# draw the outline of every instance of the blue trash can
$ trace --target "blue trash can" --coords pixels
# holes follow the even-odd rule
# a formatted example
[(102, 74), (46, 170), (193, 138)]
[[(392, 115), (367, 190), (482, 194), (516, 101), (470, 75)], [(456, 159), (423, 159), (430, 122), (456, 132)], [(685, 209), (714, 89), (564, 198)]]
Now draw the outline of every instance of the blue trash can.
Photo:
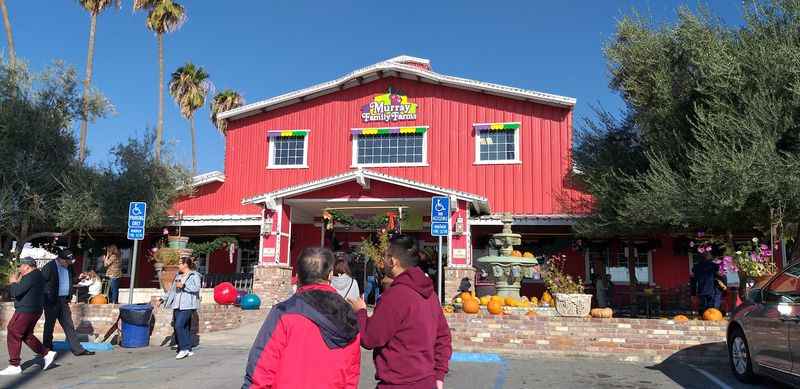
[(150, 334), (150, 320), (152, 316), (153, 307), (149, 304), (131, 304), (119, 306), (120, 313), (122, 338), (120, 345), (126, 348), (136, 348), (149, 346)]

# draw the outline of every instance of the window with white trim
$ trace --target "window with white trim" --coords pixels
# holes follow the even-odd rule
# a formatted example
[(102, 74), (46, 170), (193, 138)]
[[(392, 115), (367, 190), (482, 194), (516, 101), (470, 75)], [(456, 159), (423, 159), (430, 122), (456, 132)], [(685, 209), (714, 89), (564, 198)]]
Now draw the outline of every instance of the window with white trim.
[(378, 166), (382, 165), (403, 166), (416, 166), (423, 165), (427, 162), (426, 143), (426, 128), (420, 127), (419, 130), (412, 128), (397, 128), (353, 130), (354, 141), (353, 158), (356, 166)]
[(269, 168), (307, 168), (308, 131), (275, 131), (270, 133), (269, 140)]
[(519, 123), (492, 123), (488, 124), (474, 124), (476, 145), (475, 146), (476, 153), (475, 162), (478, 164), (488, 164), (519, 163), (520, 159), (519, 152)]
[(237, 268), (237, 273), (247, 274), (252, 273), (255, 267), (259, 262), (258, 240), (240, 240), (238, 249)]
[(587, 248), (585, 256), (587, 273), (591, 279), (596, 270), (595, 263), (602, 263), (605, 273), (609, 275), (612, 283), (623, 284), (630, 284), (630, 275), (628, 267), (629, 260), (626, 254), (627, 250), (633, 250), (631, 257), (634, 262), (636, 279), (639, 284), (650, 284), (652, 276), (652, 262), (651, 251), (645, 248), (632, 247), (634, 248), (616, 247), (613, 251), (606, 247), (592, 247)]

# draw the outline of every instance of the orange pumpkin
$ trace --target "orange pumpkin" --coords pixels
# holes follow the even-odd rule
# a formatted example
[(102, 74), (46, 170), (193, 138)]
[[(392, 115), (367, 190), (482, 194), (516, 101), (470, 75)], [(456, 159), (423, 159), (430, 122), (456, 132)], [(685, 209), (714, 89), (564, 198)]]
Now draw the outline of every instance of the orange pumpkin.
[(686, 322), (690, 319), (684, 315), (677, 315), (672, 319), (676, 322)]
[(102, 294), (98, 294), (90, 299), (89, 304), (99, 304), (97, 305), (104, 304), (108, 304), (108, 300), (106, 296)]
[(480, 311), (480, 307), (478, 301), (474, 299), (468, 299), (463, 302), (463, 312), (470, 314), (475, 314), (479, 312)]
[(510, 306), (512, 307), (517, 306), (518, 300), (513, 297), (509, 296), (504, 298), (504, 305), (506, 306)]
[(465, 301), (474, 299), (472, 295), (468, 292), (462, 292), (459, 296), (462, 300), (462, 301), (466, 302)]
[(590, 310), (590, 316), (594, 318), (612, 318), (613, 316), (613, 310), (610, 308), (595, 308)]
[(704, 311), (703, 316), (703, 320), (710, 321), (719, 321), (723, 320), (723, 316), (721, 312), (717, 309), (713, 308), (709, 308)]
[(522, 257), (522, 253), (518, 250), (514, 250), (513, 252), (512, 250), (511, 256), (516, 257)]
[(546, 303), (552, 306), (553, 298), (549, 292), (545, 291), (542, 296), (540, 300), (541, 302)]
[(497, 301), (501, 306), (505, 305), (505, 298), (501, 296), (497, 295), (491, 297), (490, 301)]
[(525, 252), (523, 255), (523, 257), (528, 258), (533, 258), (534, 256), (534, 254), (530, 252)]
[(536, 312), (533, 310), (529, 310), (526, 315), (526, 316), (530, 317), (534, 317), (538, 316)]
[(445, 314), (449, 314), (454, 313), (454, 307), (451, 305), (445, 305), (443, 308), (443, 313)]
[(487, 307), (488, 311), (492, 314), (501, 314), (503, 311), (503, 307), (499, 301), (497, 300), (491, 300), (487, 305)]
[(479, 300), (480, 305), (487, 305), (491, 300), (491, 296), (487, 296), (482, 296)]

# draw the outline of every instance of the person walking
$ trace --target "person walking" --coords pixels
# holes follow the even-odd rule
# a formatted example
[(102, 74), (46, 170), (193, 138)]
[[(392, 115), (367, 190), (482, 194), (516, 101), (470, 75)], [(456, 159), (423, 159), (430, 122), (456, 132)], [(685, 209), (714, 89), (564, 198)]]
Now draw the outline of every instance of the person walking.
[(94, 355), (94, 352), (86, 350), (80, 344), (75, 329), (70, 308), (70, 303), (72, 299), (76, 277), (72, 264), (74, 263), (74, 256), (69, 249), (58, 249), (56, 258), (46, 264), (41, 271), (45, 283), (44, 290), (44, 311), (45, 319), (43, 335), (43, 344), (48, 350), (53, 350), (53, 331), (57, 320), (62, 328), (73, 354), (77, 356)]
[(43, 275), (36, 267), (36, 262), (33, 258), (27, 257), (19, 260), (19, 272), (10, 276), (8, 290), (9, 294), (14, 300), (15, 311), (7, 325), (7, 347), (9, 355), (9, 366), (0, 372), (1, 376), (18, 375), (23, 371), (20, 366), (21, 358), (21, 347), (23, 342), (34, 352), (44, 358), (42, 370), (46, 370), (54, 360), (57, 353), (43, 346), (33, 333), (38, 320), (42, 315), (44, 283)]
[(120, 254), (118, 247), (113, 244), (111, 244), (106, 247), (106, 253), (103, 260), (106, 271), (106, 276), (109, 280), (109, 287), (108, 302), (111, 304), (118, 304), (120, 281), (122, 273)]
[(367, 276), (364, 294), (364, 298), (369, 302), (370, 296), (374, 296), (373, 303), (376, 303), (380, 299), (381, 293), (379, 282), (382, 278), (380, 271), (376, 263), (380, 259), (374, 258), (366, 258), (365, 273)]
[(331, 286), (337, 291), (339, 295), (346, 299), (355, 299), (361, 296), (357, 282), (352, 277), (352, 275), (346, 259), (337, 259), (335, 263), (333, 272), (334, 276), (331, 280)]
[(199, 307), (200, 301), (201, 277), (200, 273), (196, 272), (194, 262), (191, 258), (183, 257), (179, 263), (179, 273), (173, 281), (166, 295), (162, 297), (163, 306), (173, 309), (173, 322), (175, 337), (177, 341), (178, 349), (176, 359), (182, 359), (194, 355), (192, 350), (194, 343), (191, 329), (192, 317)]
[(719, 271), (719, 265), (714, 262), (711, 253), (706, 252), (702, 260), (693, 266), (692, 270), (691, 285), (691, 289), (693, 301), (693, 305), (698, 305), (699, 311), (699, 315), (702, 316), (706, 309), (713, 308), (719, 309), (722, 295), (717, 283), (717, 275)]
[(324, 248), (306, 248), (301, 253), (297, 261), (298, 290), (294, 295), (272, 308), (260, 330), (249, 353), (242, 389), (356, 389), (359, 383), (360, 365), (359, 329), (357, 319), (347, 302), (330, 285), (334, 260), (332, 252)]
[(445, 376), (449, 368), (449, 361), (452, 351), (450, 331), (432, 282), (417, 265), (418, 258), (412, 238), (404, 235), (399, 235), (391, 239), (386, 256), (383, 260), (384, 270), (394, 278), (390, 288), (385, 291), (372, 316), (368, 317), (364, 300), (358, 299), (349, 301), (358, 318), (362, 347), (372, 349), (379, 389), (420, 389), (443, 388)]

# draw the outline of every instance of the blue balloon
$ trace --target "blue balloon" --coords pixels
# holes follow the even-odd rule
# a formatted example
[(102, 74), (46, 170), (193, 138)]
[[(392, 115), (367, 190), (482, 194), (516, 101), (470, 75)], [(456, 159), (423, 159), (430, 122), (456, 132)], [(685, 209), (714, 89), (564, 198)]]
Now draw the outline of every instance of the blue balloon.
[(254, 310), (259, 309), (261, 302), (259, 297), (255, 294), (250, 293), (245, 295), (241, 299), (240, 305), (243, 310)]

